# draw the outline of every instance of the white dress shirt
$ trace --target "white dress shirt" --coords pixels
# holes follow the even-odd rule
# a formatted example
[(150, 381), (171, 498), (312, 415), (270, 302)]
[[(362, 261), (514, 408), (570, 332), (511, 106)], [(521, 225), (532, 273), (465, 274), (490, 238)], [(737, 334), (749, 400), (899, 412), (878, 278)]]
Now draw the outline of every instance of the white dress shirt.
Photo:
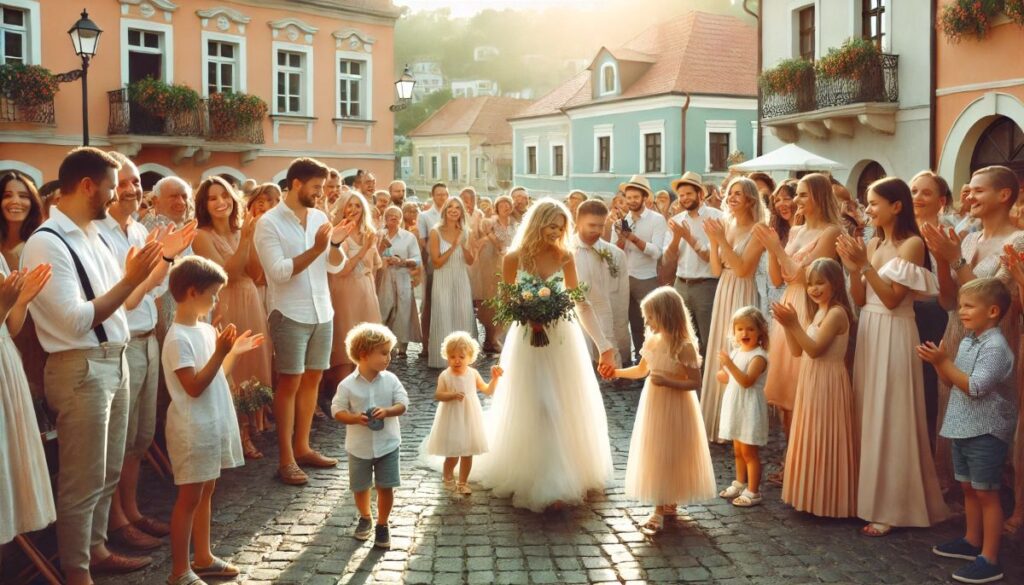
[(440, 223), (440, 211), (433, 207), (419, 214), (417, 229), (418, 227), (419, 239), (425, 241), (428, 239), (429, 231), (435, 227)]
[[(684, 240), (680, 240), (676, 273), (677, 277), (686, 279), (701, 278), (716, 278), (711, 271), (709, 262), (702, 260), (695, 250)], [(701, 250), (709, 250), (710, 243), (703, 226), (703, 219), (722, 219), (723, 213), (719, 210), (703, 204), (698, 208), (697, 218), (691, 217), (690, 212), (685, 210), (672, 218), (677, 224), (685, 223), (689, 228), (691, 233)], [(663, 249), (667, 251), (673, 239), (672, 231), (668, 230), (664, 238)]]
[[(99, 343), (92, 324), (95, 313), (94, 303), (87, 301), (71, 256), (66, 246), (52, 234), (36, 232), (27, 240), (21, 258), (22, 266), (28, 271), (45, 262), (52, 265), (52, 278), (29, 306), (41, 345), (49, 353), (98, 347)], [(40, 226), (53, 229), (66, 240), (81, 261), (96, 298), (105, 294), (119, 282), (124, 273), (108, 246), (100, 237), (99, 231), (92, 223), (83, 231), (55, 205), (51, 210), (49, 219)], [(126, 313), (122, 305), (101, 324), (110, 343), (127, 343), (130, 336)]]
[(340, 272), (343, 264), (331, 265), (328, 261), (331, 248), (320, 254), (303, 272), (293, 275), (294, 259), (313, 246), (317, 229), (330, 221), (323, 212), (314, 208), (308, 208), (304, 229), (295, 213), (286, 205), (280, 204), (265, 213), (257, 223), (254, 236), (255, 248), (267, 279), (267, 301), (269, 312), (276, 310), (293, 321), (308, 324), (330, 323), (334, 315), (328, 284), (327, 274)]
[[(92, 223), (97, 227), (119, 263), (123, 268), (126, 262), (129, 249), (134, 246), (138, 251), (145, 247), (149, 231), (141, 224), (133, 219), (128, 220), (127, 233), (122, 230), (117, 220), (108, 215), (104, 220), (96, 220)], [(162, 295), (167, 288), (162, 284), (146, 293), (137, 307), (127, 312), (128, 327), (132, 336), (142, 335), (153, 331), (156, 326), (158, 314), (156, 304), (156, 298)]]
[[(339, 384), (331, 406), (332, 417), (341, 411), (356, 413), (364, 413), (371, 407), (387, 408), (400, 403), (408, 407), (409, 401), (408, 395), (398, 377), (389, 371), (382, 371), (372, 380), (364, 379), (358, 368)], [(382, 430), (374, 431), (362, 425), (347, 425), (345, 444), (346, 451), (357, 458), (367, 460), (383, 457), (398, 448), (402, 442), (398, 417), (386, 417)]]
[[(399, 257), (403, 260), (413, 260), (417, 265), (421, 264), (421, 256), (419, 246), (416, 237), (408, 231), (400, 227), (394, 237), (388, 236), (386, 230), (382, 234), (387, 237), (392, 245), (384, 251), (387, 256)], [(406, 272), (410, 269), (405, 268)]]
[[(589, 285), (587, 296), (597, 318), (604, 336), (618, 348), (617, 337), (614, 325), (615, 303), (623, 298), (618, 292), (622, 281), (620, 277), (625, 275), (625, 257), (622, 251), (612, 244), (600, 239), (591, 247), (576, 238), (575, 262), (579, 281)], [(615, 277), (611, 276), (608, 264), (597, 252), (604, 251), (612, 255), (612, 262), (616, 264), (618, 271)], [(592, 358), (595, 362), (600, 357), (594, 344), (588, 337), (587, 343)], [(626, 287), (627, 294), (625, 303), (628, 303), (628, 280)], [(618, 350), (615, 357), (618, 363)], [(626, 313), (626, 306), (621, 309)], [(616, 367), (622, 365), (617, 363)]]
[(662, 254), (662, 243), (666, 235), (667, 223), (662, 215), (644, 207), (639, 218), (635, 220), (632, 212), (625, 218), (630, 225), (633, 234), (646, 243), (643, 250), (627, 240), (624, 249), (627, 258), (628, 272), (629, 276), (636, 279), (646, 280), (657, 278), (658, 260)]

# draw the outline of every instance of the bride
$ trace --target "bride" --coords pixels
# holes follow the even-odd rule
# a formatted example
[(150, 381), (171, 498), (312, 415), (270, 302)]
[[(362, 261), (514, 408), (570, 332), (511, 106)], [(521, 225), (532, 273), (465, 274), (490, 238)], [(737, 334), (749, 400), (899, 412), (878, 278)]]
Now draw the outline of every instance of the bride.
[[(547, 347), (533, 347), (529, 342), (528, 329), (514, 323), (509, 330), (500, 359), (500, 365), (506, 373), (497, 386), (488, 418), (490, 452), (479, 459), (479, 480), (499, 496), (512, 496), (513, 505), (539, 512), (553, 505), (581, 503), (589, 489), (603, 489), (613, 471), (606, 415), (600, 391), (580, 325), (585, 329), (601, 352), (599, 369), (611, 368), (613, 344), (603, 336), (596, 317), (588, 302), (576, 304), (579, 323), (561, 320), (547, 326), (550, 343)], [(578, 285), (575, 263), (569, 247), (570, 216), (563, 204), (551, 199), (542, 199), (528, 211), (504, 260), (502, 277), (505, 283), (513, 283), (526, 274), (545, 279), (561, 275), (565, 287), (572, 288)]]

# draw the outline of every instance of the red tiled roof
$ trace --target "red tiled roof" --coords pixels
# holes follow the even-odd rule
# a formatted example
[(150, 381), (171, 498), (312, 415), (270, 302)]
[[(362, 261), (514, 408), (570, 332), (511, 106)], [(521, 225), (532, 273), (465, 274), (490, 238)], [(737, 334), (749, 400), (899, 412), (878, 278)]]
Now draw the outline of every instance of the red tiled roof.
[(599, 100), (592, 99), (592, 70), (585, 70), (538, 100), (533, 107), (523, 111), (517, 118), (533, 117), (558, 113), (562, 110), (600, 102), (676, 93), (705, 94), (750, 97), (757, 96), (757, 33), (755, 27), (735, 17), (692, 11), (649, 28), (619, 48), (607, 49), (616, 59), (650, 64), (645, 72), (619, 95)]
[(534, 102), (527, 100), (503, 97), (484, 96), (482, 97), (453, 99), (443, 106), (415, 129), (409, 133), (410, 137), (453, 135), (483, 135), (485, 143), (498, 144), (512, 142), (512, 131), (508, 119), (516, 115)]

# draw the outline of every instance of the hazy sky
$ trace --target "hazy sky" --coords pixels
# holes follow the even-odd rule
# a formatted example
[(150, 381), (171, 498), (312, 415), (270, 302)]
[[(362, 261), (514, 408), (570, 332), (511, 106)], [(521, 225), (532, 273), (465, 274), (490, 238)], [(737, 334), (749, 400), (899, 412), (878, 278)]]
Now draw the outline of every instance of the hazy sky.
[(595, 8), (605, 4), (597, 0), (395, 0), (396, 5), (407, 6), (414, 11), (450, 8), (453, 16), (458, 17), (470, 16), (485, 9), (500, 9), (511, 8), (522, 10), (538, 10), (554, 6), (584, 8), (593, 7)]

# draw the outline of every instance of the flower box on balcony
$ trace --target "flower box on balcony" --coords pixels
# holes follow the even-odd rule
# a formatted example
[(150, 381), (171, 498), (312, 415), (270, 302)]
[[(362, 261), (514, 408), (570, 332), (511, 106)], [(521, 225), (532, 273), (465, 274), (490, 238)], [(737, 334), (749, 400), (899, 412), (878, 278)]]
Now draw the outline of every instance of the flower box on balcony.
[(214, 140), (223, 140), (236, 142), (263, 143), (263, 120), (267, 113), (268, 109), (267, 103), (257, 96), (238, 93), (212, 93), (207, 100), (210, 128), (209, 137)]
[(793, 58), (779, 62), (775, 67), (766, 70), (761, 74), (759, 82), (765, 101), (763, 105), (765, 112), (765, 117), (769, 117), (807, 111), (815, 109), (814, 92), (814, 64), (802, 58)]
[(161, 80), (147, 78), (128, 85), (127, 94), (130, 111), (130, 127), (133, 133), (146, 134), (162, 133), (174, 136), (198, 136), (203, 134), (202, 98), (193, 88), (180, 84), (169, 85)]
[(0, 121), (54, 124), (54, 97), (59, 88), (56, 78), (45, 68), (36, 65), (12, 64), (0, 65)]

